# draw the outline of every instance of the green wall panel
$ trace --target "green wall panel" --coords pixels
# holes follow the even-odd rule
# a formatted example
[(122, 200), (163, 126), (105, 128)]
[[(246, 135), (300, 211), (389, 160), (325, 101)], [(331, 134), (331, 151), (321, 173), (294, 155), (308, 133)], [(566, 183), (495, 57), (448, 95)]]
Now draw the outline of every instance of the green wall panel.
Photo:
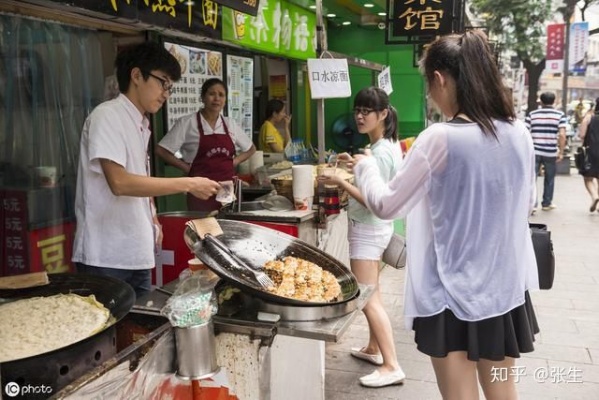
[[(398, 110), (400, 138), (404, 138), (417, 135), (424, 128), (425, 116), (425, 87), (424, 82), (417, 68), (413, 66), (413, 45), (384, 45), (384, 31), (352, 26), (341, 29), (331, 29), (328, 33), (328, 48), (337, 52), (354, 56), (391, 67), (392, 85), (394, 90), (390, 97), (391, 104)], [(353, 105), (353, 96), (362, 88), (376, 84), (376, 73), (364, 68), (350, 67), (350, 75), (352, 90), (352, 97), (347, 99), (333, 99), (325, 101), (325, 113), (326, 147), (339, 151), (332, 137), (332, 125), (337, 118), (345, 114), (350, 113)]]

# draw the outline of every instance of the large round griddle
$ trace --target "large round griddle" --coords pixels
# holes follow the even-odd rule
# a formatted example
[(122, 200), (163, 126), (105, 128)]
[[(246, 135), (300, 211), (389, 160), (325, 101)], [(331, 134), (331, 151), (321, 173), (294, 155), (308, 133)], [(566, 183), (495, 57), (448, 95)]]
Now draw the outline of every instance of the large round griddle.
[[(103, 276), (80, 274), (49, 274), (49, 284), (30, 288), (10, 290), (0, 290), (0, 307), (3, 302), (13, 301), (35, 297), (46, 297), (61, 294), (76, 294), (82, 296), (94, 295), (97, 301), (101, 303), (109, 310), (112, 317), (109, 324), (104, 327), (102, 331), (107, 329), (125, 316), (131, 309), (135, 301), (135, 293), (131, 286), (124, 282), (111, 277)], [(92, 341), (94, 336), (102, 332), (100, 331), (94, 335), (80, 341)], [(62, 351), (63, 347), (44, 354)], [(29, 357), (33, 358), (40, 355)]]
[[(92, 295), (109, 310), (113, 318), (109, 322), (102, 330), (89, 337), (69, 345), (37, 355), (5, 362), (0, 365), (0, 376), (3, 386), (9, 382), (20, 382), (38, 387), (42, 385), (51, 387), (51, 393), (55, 393), (73, 381), (91, 370), (107, 361), (116, 354), (116, 323), (124, 317), (131, 309), (135, 301), (135, 292), (127, 283), (113, 278), (101, 276), (80, 274), (49, 274), (49, 284), (32, 288), (11, 290), (0, 290), (0, 305), (6, 302), (35, 297), (43, 297), (69, 293), (85, 296)], [(26, 398), (37, 399), (47, 398), (48, 394), (31, 395)]]
[(341, 262), (315, 247), (308, 244), (290, 235), (246, 222), (220, 219), (219, 223), (224, 233), (217, 237), (232, 253), (252, 268), (261, 270), (266, 262), (288, 256), (298, 257), (314, 263), (335, 276), (341, 287), (341, 296), (333, 302), (309, 302), (292, 299), (276, 295), (265, 290), (255, 279), (252, 273), (248, 272), (242, 267), (232, 262), (230, 257), (215, 246), (210, 246), (208, 242), (202, 241), (191, 227), (186, 227), (185, 236), (186, 243), (196, 256), (218, 275), (247, 293), (269, 302), (285, 305), (304, 307), (327, 306), (345, 303), (357, 297), (359, 290), (356, 278)]

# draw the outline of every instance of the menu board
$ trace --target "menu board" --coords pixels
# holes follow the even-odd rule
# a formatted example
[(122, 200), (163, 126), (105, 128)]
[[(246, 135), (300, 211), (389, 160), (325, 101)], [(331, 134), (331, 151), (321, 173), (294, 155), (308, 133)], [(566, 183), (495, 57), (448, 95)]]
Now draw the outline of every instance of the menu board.
[(234, 119), (248, 137), (252, 140), (253, 126), (253, 59), (239, 56), (227, 55), (227, 74), (228, 96), (228, 117)]
[(200, 95), (202, 85), (207, 79), (214, 78), (223, 79), (223, 56), (221, 52), (211, 50), (207, 50), (166, 42), (165, 41), (164, 46), (180, 62), (182, 75), (180, 80), (176, 83), (166, 105), (167, 113), (167, 129), (171, 128), (177, 119), (185, 115), (198, 111), (202, 106)]

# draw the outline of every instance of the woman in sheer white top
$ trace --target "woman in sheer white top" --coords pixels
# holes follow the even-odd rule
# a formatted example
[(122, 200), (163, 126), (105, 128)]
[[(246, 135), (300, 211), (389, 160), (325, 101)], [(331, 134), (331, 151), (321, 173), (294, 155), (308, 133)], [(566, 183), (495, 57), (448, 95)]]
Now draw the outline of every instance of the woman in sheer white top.
[[(527, 219), (535, 203), (534, 152), (530, 135), (523, 124), (516, 120), (509, 94), (503, 85), (494, 56), (483, 32), (471, 31), (464, 34), (441, 37), (429, 46), (421, 62), (421, 68), (428, 84), (429, 96), (450, 121), (432, 125), (421, 133), (408, 153), (395, 177), (386, 183), (380, 179), (375, 161), (370, 156), (357, 156), (351, 160), (359, 187), (368, 208), (380, 218), (389, 219), (407, 216), (407, 235), (408, 257), (404, 307), (407, 327), (414, 330), (418, 349), (431, 357), (439, 388), (444, 399), (478, 399), (478, 381), (488, 399), (516, 399), (515, 376), (509, 373), (520, 353), (533, 351), (534, 334), (539, 331), (527, 290), (539, 288), (536, 264)], [(509, 371), (506, 379), (498, 380), (492, 371)]]

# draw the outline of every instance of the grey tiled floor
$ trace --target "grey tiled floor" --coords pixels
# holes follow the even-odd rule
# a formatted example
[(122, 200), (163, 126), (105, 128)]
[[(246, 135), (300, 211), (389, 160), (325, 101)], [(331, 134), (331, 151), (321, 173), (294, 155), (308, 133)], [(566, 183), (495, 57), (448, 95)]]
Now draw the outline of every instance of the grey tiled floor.
[[(558, 208), (548, 212), (540, 211), (530, 221), (545, 223), (551, 228), (556, 257), (556, 277), (552, 290), (531, 293), (541, 331), (536, 339), (534, 352), (523, 355), (516, 365), (524, 367), (525, 372), (517, 386), (520, 398), (526, 400), (545, 400), (549, 399), (572, 400), (599, 399), (599, 212), (589, 213), (590, 198), (583, 186), (582, 179), (573, 168), (570, 175), (557, 175), (554, 200)], [(403, 322), (403, 294), (404, 272), (385, 267), (381, 277), (383, 297), (394, 328), (394, 335), (399, 361), (408, 377), (403, 385), (377, 389), (370, 389), (359, 386), (358, 377), (372, 372), (373, 366), (349, 356), (349, 348), (366, 344), (368, 332), (365, 318), (361, 314), (338, 343), (328, 343), (326, 350), (326, 363), (325, 388), (327, 400), (387, 399), (419, 400), (440, 399), (433, 370), (428, 357), (416, 351), (412, 332), (405, 330)], [(542, 178), (538, 178), (538, 187), (542, 193)], [(534, 376), (547, 372), (549, 377)]]

